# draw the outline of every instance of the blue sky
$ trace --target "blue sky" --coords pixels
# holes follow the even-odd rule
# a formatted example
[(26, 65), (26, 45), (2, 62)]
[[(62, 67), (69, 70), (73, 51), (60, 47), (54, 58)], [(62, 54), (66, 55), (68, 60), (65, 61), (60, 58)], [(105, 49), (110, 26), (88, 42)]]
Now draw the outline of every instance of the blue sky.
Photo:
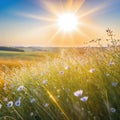
[[(38, 37), (38, 34), (34, 35), (30, 37), (29, 36), (26, 38), (27, 34), (28, 36), (30, 32), (29, 30), (31, 29), (31, 31), (37, 27), (43, 25), (43, 21), (26, 17), (22, 16), (16, 13), (28, 13), (37, 15), (41, 15), (43, 16), (48, 14), (49, 16), (49, 9), (48, 11), (46, 10), (44, 5), (42, 4), (43, 0), (0, 0), (0, 45), (8, 45), (13, 46), (17, 45), (17, 42), (20, 45), (28, 45), (32, 45), (32, 40), (37, 40), (36, 41), (36, 44), (34, 41), (34, 45), (38, 45), (39, 43), (38, 41), (40, 41), (44, 39), (44, 37)], [(120, 0), (85, 0), (85, 1), (81, 8), (80, 7), (80, 11), (88, 11), (95, 8), (96, 7), (106, 3), (108, 4), (106, 7), (100, 10), (95, 13), (91, 14), (85, 17), (87, 18), (94, 23), (99, 26), (103, 27), (103, 32), (105, 28), (110, 27), (115, 30), (118, 34), (120, 31)], [(55, 2), (59, 4), (59, 1), (61, 0), (49, 0), (50, 3), (54, 5)], [(27, 32), (26, 33), (26, 37), (25, 35), (23, 31)], [(66, 2), (68, 0), (63, 0), (63, 2)], [(16, 36), (15, 38), (14, 34), (15, 32)], [(73, 0), (73, 2), (76, 1), (78, 0)], [(41, 46), (43, 44), (41, 43), (40, 43)], [(22, 37), (19, 39), (17, 38)], [(37, 31), (38, 27), (36, 30)]]

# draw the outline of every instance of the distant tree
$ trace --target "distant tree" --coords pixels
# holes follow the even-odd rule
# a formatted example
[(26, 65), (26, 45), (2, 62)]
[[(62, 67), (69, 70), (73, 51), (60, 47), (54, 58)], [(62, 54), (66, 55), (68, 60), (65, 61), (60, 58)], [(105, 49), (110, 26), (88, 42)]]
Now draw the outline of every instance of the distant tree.
[(25, 51), (17, 48), (11, 47), (4, 47), (0, 46), (0, 50), (7, 51), (14, 51), (19, 52), (23, 52)]

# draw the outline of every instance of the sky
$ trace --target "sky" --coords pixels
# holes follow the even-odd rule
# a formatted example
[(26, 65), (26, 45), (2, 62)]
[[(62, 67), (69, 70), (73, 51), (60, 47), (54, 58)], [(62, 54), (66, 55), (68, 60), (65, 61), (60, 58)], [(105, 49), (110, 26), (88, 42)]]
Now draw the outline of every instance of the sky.
[[(87, 43), (91, 40), (100, 38), (103, 40), (101, 44), (106, 44), (105, 40), (107, 36), (105, 31), (108, 27), (112, 29), (114, 33), (114, 36), (117, 40), (120, 36), (120, 4), (120, 0), (0, 0), (0, 46), (50, 46), (48, 47), (55, 46), (74, 46), (81, 46)], [(58, 17), (61, 13), (72, 12), (74, 12), (76, 9), (76, 13), (80, 18), (81, 25), (78, 27), (76, 31), (69, 32), (65, 33), (61, 29), (61, 32), (56, 24)]]

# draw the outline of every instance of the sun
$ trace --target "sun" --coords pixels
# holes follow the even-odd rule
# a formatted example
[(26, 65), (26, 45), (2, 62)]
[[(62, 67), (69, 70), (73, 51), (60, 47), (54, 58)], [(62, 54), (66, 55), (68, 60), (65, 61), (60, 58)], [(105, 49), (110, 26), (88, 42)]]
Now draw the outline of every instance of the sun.
[(77, 16), (73, 13), (64, 13), (62, 14), (61, 14), (58, 16), (57, 23), (58, 26), (61, 31), (68, 32), (76, 30), (78, 26), (78, 22), (79, 24)]

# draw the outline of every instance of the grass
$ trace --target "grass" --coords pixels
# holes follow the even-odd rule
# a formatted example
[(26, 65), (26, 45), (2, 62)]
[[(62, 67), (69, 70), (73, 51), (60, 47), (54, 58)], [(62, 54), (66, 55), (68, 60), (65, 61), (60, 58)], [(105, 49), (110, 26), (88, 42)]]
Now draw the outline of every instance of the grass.
[[(93, 50), (91, 47), (92, 51), (86, 50), (85, 54), (81, 55), (79, 49), (61, 49), (61, 53), (57, 53), (57, 56), (50, 59), (41, 59), (45, 62), (38, 62), (29, 66), (23, 65), (21, 67), (17, 68), (10, 69), (10, 73), (8, 75), (5, 71), (4, 81), (1, 82), (0, 95), (0, 120), (119, 120), (120, 118), (120, 101), (119, 103), (120, 97), (120, 86), (119, 82), (120, 78), (120, 54), (118, 50), (110, 50), (112, 49), (104, 50), (105, 49)], [(48, 56), (48, 53), (44, 53), (44, 56)]]
[[(6, 75), (7, 74), (12, 71), (10, 70), (14, 68), (18, 68), (18, 69), (23, 66), (32, 66), (30, 65), (41, 63), (39, 64), (43, 63), (42, 64), (46, 61), (50, 61), (57, 55), (57, 51), (56, 53), (54, 52), (16, 52), (4, 51), (0, 51), (0, 78), (3, 79), (4, 79), (2, 74), (7, 71)], [(8, 70), (5, 70), (6, 69)]]
[(2, 60), (6, 59), (11, 60), (25, 60), (29, 61), (27, 60), (32, 61), (36, 61), (45, 60), (46, 57), (52, 57), (50, 56), (54, 57), (52, 56), (56, 54), (53, 52), (14, 52), (4, 51), (0, 51), (0, 60), (4, 59)]

